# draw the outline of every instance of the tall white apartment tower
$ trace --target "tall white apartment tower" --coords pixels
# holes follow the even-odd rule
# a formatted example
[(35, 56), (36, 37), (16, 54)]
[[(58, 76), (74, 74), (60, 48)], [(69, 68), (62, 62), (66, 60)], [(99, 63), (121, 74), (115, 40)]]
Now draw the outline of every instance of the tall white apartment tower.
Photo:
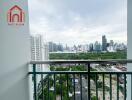
[(43, 45), (42, 40), (42, 36), (40, 35), (34, 35), (36, 36), (31, 36), (31, 60), (36, 61), (41, 61), (43, 57), (41, 56), (43, 56), (42, 53), (42, 47)]
[[(49, 60), (49, 48), (48, 43), (45, 42), (43, 45), (42, 50), (42, 56), (43, 54), (42, 59), (43, 60)], [(46, 65), (46, 64), (42, 66), (42, 70), (45, 71), (49, 71), (50, 70), (49, 65)]]
[[(43, 42), (43, 38), (42, 35), (36, 34), (38, 35), (31, 36), (31, 60), (34, 61), (42, 61), (50, 59), (49, 58), (49, 52), (48, 45), (47, 44)], [(36, 71), (49, 71), (49, 66), (47, 65), (36, 65), (37, 67), (36, 66)], [(39, 76), (37, 76), (37, 82), (38, 84), (41, 79), (41, 77)]]

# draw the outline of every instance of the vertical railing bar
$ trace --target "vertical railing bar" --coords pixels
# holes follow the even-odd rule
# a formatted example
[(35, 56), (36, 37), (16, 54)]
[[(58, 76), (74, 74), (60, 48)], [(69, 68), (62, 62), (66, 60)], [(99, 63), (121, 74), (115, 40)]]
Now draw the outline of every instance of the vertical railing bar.
[(98, 89), (97, 78), (98, 77), (96, 73), (96, 80), (95, 78), (96, 84), (96, 100), (98, 100)]
[(69, 89), (68, 78), (68, 74), (66, 74), (67, 76), (67, 97), (69, 100)]
[(88, 100), (88, 73), (87, 75), (87, 100)]
[(126, 74), (124, 74), (124, 100), (126, 100)]
[(112, 75), (110, 73), (110, 100), (112, 100)]
[(103, 100), (105, 100), (105, 84), (104, 77), (104, 73), (103, 75)]
[(48, 100), (50, 100), (49, 97), (49, 74), (48, 77)]
[(132, 73), (131, 75), (131, 100), (132, 100)]
[(37, 95), (36, 92), (37, 94), (36, 87), (36, 64), (33, 64), (33, 74), (34, 86), (34, 100), (37, 100)]
[(89, 100), (91, 99), (90, 94), (91, 96), (90, 91), (90, 63), (88, 63), (88, 100)]
[(73, 81), (74, 87), (74, 100), (75, 100), (75, 74), (73, 74), (73, 79), (74, 83)]
[(60, 83), (61, 87), (60, 90), (61, 96), (61, 100), (63, 100), (62, 93), (62, 81), (61, 77), (62, 75), (60, 73)]
[(42, 100), (44, 100), (44, 90), (43, 87), (44, 89), (43, 82), (43, 74), (41, 74), (41, 80), (42, 92)]
[(117, 74), (117, 100), (119, 100), (119, 74)]
[(56, 100), (56, 78), (54, 73), (54, 99)]
[(80, 99), (82, 100), (82, 75), (80, 73), (80, 88), (81, 94)]

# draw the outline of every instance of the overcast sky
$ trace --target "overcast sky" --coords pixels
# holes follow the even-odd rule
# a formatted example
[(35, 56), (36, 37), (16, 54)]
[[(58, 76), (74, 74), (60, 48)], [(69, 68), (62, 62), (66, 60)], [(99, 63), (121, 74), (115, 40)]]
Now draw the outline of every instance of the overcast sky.
[(30, 17), (29, 15), (30, 21), (30, 30), (31, 34), (41, 34), (43, 35), (45, 40), (47, 41), (51, 41), (59, 43), (59, 42), (62, 43), (70, 45), (77, 44), (84, 44), (97, 41), (101, 41), (101, 39), (102, 35), (106, 35), (108, 39), (109, 40), (113, 40), (117, 42), (126, 42), (127, 40), (127, 0), (29, 0), (29, 7)]

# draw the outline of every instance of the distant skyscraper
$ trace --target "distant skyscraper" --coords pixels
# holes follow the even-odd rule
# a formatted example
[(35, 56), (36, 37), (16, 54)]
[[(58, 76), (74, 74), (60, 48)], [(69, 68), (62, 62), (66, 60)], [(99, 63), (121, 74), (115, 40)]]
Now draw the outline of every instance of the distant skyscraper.
[(57, 45), (56, 43), (50, 42), (48, 43), (49, 47), (49, 52), (53, 52), (62, 51), (62, 45)]
[(64, 49), (63, 50), (63, 45), (59, 43), (57, 46), (57, 48), (58, 46), (57, 51), (63, 51)]
[(64, 51), (63, 45), (60, 43), (58, 44), (51, 42), (48, 43), (49, 47), (49, 52), (55, 52), (62, 51), (60, 52)]
[(111, 42), (107, 44), (109, 44), (107, 48), (107, 51), (110, 52), (115, 52), (114, 47), (114, 41), (112, 40), (109, 41)]
[(112, 40), (110, 40), (110, 42), (109, 46), (114, 46), (114, 41)]
[(65, 49), (66, 51), (70, 51), (70, 49), (66, 43)]
[(49, 47), (49, 52), (53, 52), (54, 51), (53, 48), (53, 42), (50, 42), (48, 43)]
[(99, 52), (101, 51), (101, 45), (97, 40), (94, 45), (94, 51)]
[(52, 48), (53, 46), (53, 52), (57, 52), (58, 51), (58, 47), (56, 43), (53, 43)]
[(92, 52), (93, 50), (93, 44), (91, 42), (89, 45), (89, 51)]
[(107, 40), (105, 35), (103, 35), (102, 38), (102, 51), (107, 51)]

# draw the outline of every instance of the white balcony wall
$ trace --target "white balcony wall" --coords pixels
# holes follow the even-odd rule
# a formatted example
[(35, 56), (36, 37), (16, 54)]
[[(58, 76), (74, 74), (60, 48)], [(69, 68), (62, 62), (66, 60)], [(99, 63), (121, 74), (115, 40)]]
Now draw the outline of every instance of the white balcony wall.
[[(30, 60), (30, 44), (29, 29), (29, 25), (28, 20), (29, 22), (28, 15), (28, 0), (0, 0), (0, 100), (30, 100), (28, 80), (28, 63)], [(11, 8), (16, 5), (18, 6), (22, 9), (23, 13), (21, 14), (25, 14), (25, 17), (22, 17), (24, 21), (23, 22), (24, 25), (20, 25), (18, 22), (19, 25), (15, 25), (14, 23), (10, 23), (10, 26), (9, 24), (9, 20), (8, 16), (10, 15), (7, 15), (10, 8)], [(14, 15), (14, 21), (17, 21), (17, 15)], [(13, 13), (15, 13), (14, 11)], [(7, 19), (8, 17), (8, 21)]]

